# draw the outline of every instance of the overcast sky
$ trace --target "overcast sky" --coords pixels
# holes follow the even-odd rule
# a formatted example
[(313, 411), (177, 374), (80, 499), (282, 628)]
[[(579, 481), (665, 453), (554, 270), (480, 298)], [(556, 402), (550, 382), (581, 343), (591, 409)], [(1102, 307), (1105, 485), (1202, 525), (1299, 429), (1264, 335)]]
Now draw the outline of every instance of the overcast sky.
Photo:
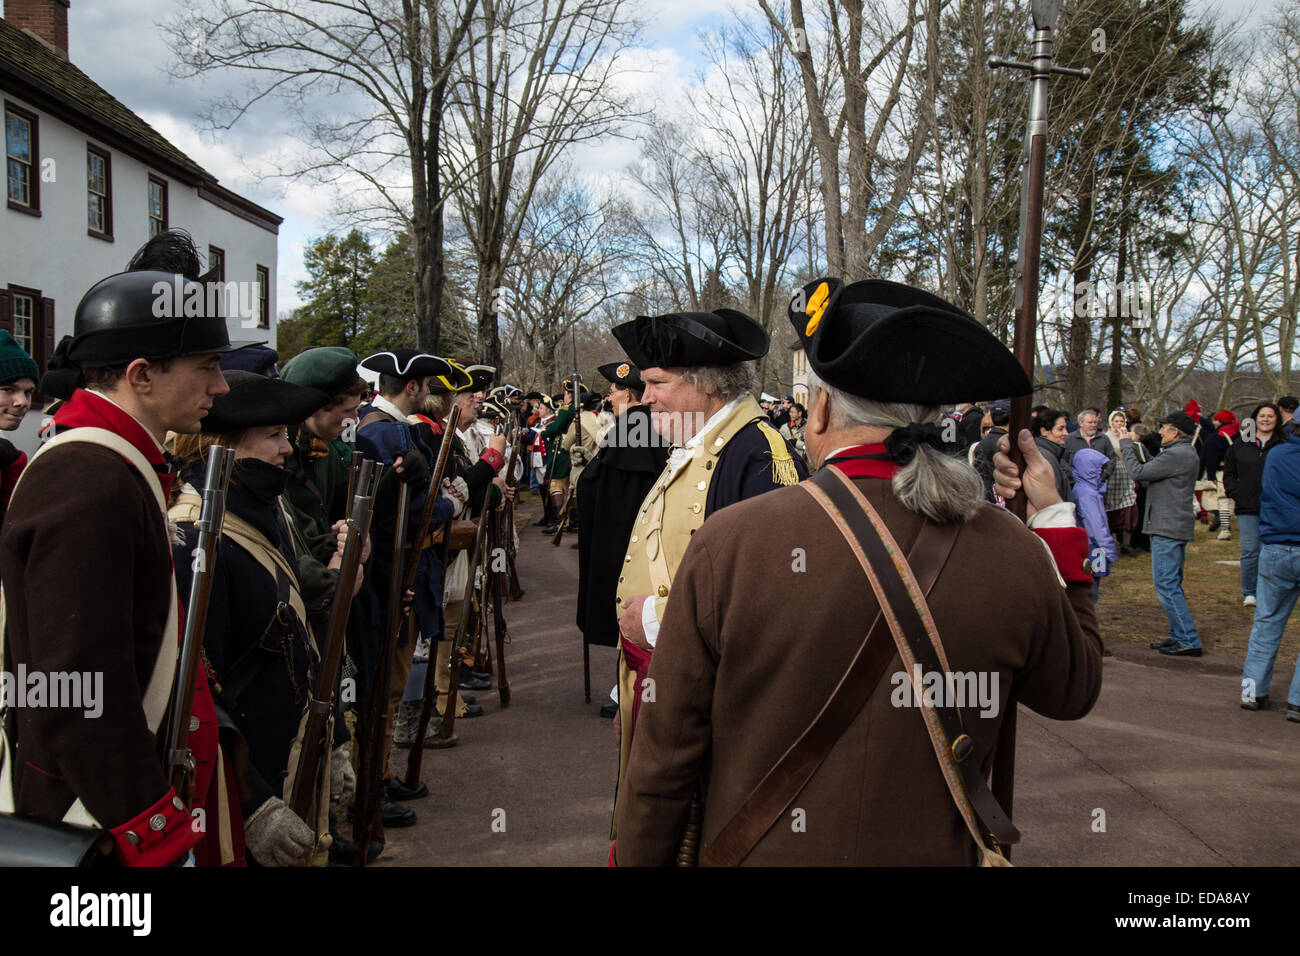
[[(284, 217), (279, 236), (278, 269), (278, 304), (282, 313), (300, 304), (294, 283), (306, 277), (301, 261), (306, 242), (338, 227), (320, 190), (301, 184), (261, 180), (254, 170), (268, 168), (270, 159), (285, 150), (291, 130), (269, 109), (213, 136), (200, 120), (203, 102), (221, 91), (221, 83), (237, 84), (239, 79), (205, 78), (203, 82), (170, 80), (164, 67), (169, 58), (158, 26), (190, 5), (183, 0), (73, 0), (69, 14), (70, 56), (74, 63), (228, 187)], [(722, 19), (737, 0), (637, 0), (643, 21), (642, 46), (632, 57), (640, 72), (630, 80), (633, 91), (645, 97), (647, 106), (669, 104), (679, 95), (701, 61), (697, 31)], [(627, 139), (576, 148), (570, 158), (579, 173), (590, 175), (615, 174), (639, 155), (639, 144)], [(1280, 0), (1234, 1), (1233, 5), (1252, 9), (1252, 22)], [(1218, 0), (1193, 0), (1195, 8), (1219, 8)]]

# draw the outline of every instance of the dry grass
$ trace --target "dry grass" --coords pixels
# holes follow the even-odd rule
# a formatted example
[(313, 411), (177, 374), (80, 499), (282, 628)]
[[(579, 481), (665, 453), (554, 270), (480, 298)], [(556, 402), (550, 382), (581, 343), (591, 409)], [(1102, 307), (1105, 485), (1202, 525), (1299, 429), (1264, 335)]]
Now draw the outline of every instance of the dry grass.
[[(1240, 560), (1240, 542), (1234, 521), (1231, 541), (1221, 541), (1198, 521), (1194, 540), (1188, 544), (1183, 583), (1188, 605), (1207, 652), (1245, 659), (1255, 608), (1242, 606), (1239, 566), (1216, 563)], [(1169, 624), (1152, 585), (1150, 554), (1144, 553), (1140, 557), (1120, 559), (1109, 577), (1102, 579), (1097, 613), (1103, 639), (1144, 645), (1167, 637)], [(1300, 643), (1300, 626), (1293, 621), (1283, 636), (1278, 662), (1294, 662)]]

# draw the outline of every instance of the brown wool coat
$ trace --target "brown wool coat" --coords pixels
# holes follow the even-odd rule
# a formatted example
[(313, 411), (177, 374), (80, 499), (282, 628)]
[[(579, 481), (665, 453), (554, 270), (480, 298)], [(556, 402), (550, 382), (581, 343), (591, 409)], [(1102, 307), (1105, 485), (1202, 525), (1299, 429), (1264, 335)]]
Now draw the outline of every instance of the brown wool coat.
[(80, 708), (12, 707), (6, 716), (6, 730), (15, 746), (14, 793), (17, 812), (57, 822), (79, 796), (91, 816), (109, 828), (122, 824), (159, 800), (169, 789), (141, 702), (161, 646), (171, 592), (171, 558), (163, 531), (163, 519), (145, 478), (111, 449), (72, 444), (36, 459), (14, 496), (0, 538), (0, 569), (8, 610), (6, 669), (14, 673), (22, 663), (28, 671), (102, 672), (101, 716), (88, 719)]
[[(702, 853), (759, 781), (818, 713), (847, 668), (879, 609), (870, 585), (838, 530), (806, 491), (792, 486), (722, 509), (698, 530), (677, 573), (649, 675), (655, 682), (655, 702), (643, 704), (631, 755), (626, 799), (618, 809), (616, 862), (620, 865), (672, 865), (689, 800), (701, 778), (707, 778)], [(986, 774), (1011, 686), (1021, 703), (1052, 719), (1076, 719), (1089, 712), (1101, 688), (1101, 647), (1088, 584), (1063, 587), (1043, 542), (1007, 513), (988, 504), (960, 531), (948, 563), (931, 593), (930, 606), (952, 670), (998, 672), (997, 716), (980, 717), (978, 705), (961, 711)], [(756, 865), (969, 865), (975, 862), (974, 844), (946, 788), (919, 709), (891, 704), (901, 663), (897, 653), (876, 691), (792, 806), (804, 810), (804, 832), (795, 832), (793, 817), (777, 821), (744, 862)], [(898, 503), (885, 479), (859, 478), (854, 481), (877, 509), (906, 554), (920, 529), (921, 519)], [(796, 548), (804, 550), (806, 571), (799, 569)]]

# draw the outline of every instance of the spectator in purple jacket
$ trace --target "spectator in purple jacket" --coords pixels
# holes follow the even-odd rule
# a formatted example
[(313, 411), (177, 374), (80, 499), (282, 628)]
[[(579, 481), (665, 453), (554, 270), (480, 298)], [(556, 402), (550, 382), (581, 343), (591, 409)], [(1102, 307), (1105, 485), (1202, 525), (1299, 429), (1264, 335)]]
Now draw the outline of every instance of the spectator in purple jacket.
[(1107, 484), (1106, 474), (1111, 462), (1108, 456), (1090, 447), (1084, 447), (1075, 452), (1072, 462), (1074, 482), (1072, 492), (1079, 523), (1088, 533), (1094, 588), (1094, 600), (1099, 595), (1099, 579), (1109, 574), (1111, 564), (1118, 559), (1118, 552), (1110, 530), (1104, 503)]

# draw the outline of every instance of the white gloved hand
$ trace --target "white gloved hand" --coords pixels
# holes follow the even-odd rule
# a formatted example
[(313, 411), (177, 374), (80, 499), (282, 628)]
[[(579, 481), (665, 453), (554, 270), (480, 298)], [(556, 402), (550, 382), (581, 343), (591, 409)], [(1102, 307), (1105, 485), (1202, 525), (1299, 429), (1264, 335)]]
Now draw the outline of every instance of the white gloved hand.
[(315, 843), (314, 832), (281, 799), (272, 797), (261, 805), (245, 823), (246, 847), (260, 865), (271, 867), (289, 866), (305, 862)]
[(352, 803), (356, 793), (356, 775), (350, 759), (350, 748), (347, 743), (333, 749), (331, 756), (330, 800), (344, 808)]

